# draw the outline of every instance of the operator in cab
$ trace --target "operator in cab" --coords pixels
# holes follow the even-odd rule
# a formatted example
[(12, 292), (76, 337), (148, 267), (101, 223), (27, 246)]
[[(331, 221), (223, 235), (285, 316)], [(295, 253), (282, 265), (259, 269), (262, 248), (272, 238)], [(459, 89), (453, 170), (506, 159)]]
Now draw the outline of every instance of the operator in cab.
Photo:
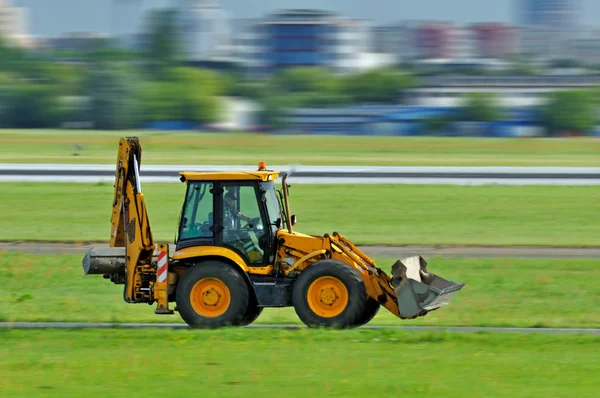
[(244, 214), (238, 210), (239, 188), (237, 187), (229, 187), (224, 197), (224, 211), (225, 225), (230, 228), (236, 228), (241, 221), (251, 224), (254, 219)]

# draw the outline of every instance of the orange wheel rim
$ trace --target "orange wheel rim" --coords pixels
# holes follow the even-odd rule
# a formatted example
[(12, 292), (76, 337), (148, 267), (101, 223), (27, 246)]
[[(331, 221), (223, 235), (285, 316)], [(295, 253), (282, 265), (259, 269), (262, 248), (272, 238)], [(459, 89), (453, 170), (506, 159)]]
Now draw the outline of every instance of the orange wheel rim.
[(199, 314), (205, 317), (216, 317), (222, 315), (229, 307), (231, 301), (231, 297), (229, 289), (221, 280), (214, 278), (205, 278), (196, 282), (191, 291), (190, 296), (190, 301), (194, 310)]
[(346, 307), (348, 303), (348, 292), (346, 287), (343, 282), (336, 278), (331, 276), (323, 276), (312, 282), (308, 289), (307, 296), (308, 305), (313, 312), (321, 317), (330, 318), (339, 315)]

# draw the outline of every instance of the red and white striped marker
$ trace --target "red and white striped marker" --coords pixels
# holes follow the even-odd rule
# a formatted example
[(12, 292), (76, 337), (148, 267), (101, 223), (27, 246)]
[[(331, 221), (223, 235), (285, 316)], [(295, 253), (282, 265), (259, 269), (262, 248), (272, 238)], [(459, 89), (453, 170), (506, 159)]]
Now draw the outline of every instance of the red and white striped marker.
[(158, 257), (158, 265), (157, 278), (157, 282), (161, 283), (166, 281), (167, 277), (167, 252), (165, 251), (160, 251)]

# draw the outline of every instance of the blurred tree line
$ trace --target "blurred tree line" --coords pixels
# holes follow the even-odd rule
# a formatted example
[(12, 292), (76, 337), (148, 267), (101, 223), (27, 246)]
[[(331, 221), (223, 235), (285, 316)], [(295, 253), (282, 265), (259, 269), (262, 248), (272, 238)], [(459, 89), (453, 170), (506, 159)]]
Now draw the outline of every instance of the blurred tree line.
[(590, 90), (580, 90), (558, 91), (550, 94), (548, 103), (543, 110), (543, 117), (546, 125), (551, 135), (575, 135), (589, 130), (597, 124), (599, 120), (598, 110), (600, 105), (600, 92), (597, 88)]
[[(558, 91), (549, 93), (545, 104), (540, 107), (538, 121), (547, 131), (548, 136), (580, 135), (590, 131), (600, 122), (600, 88), (581, 89)], [(481, 92), (476, 92), (465, 95), (461, 110), (450, 116), (436, 116), (424, 120), (425, 129), (431, 134), (443, 133), (453, 122), (480, 122), (487, 123), (510, 120), (511, 116), (507, 114), (506, 109), (499, 104), (499, 100), (495, 94)]]
[(322, 107), (352, 104), (394, 104), (401, 100), (402, 90), (414, 84), (414, 78), (393, 68), (348, 75), (339, 75), (323, 68), (301, 68), (286, 70), (264, 79), (250, 80), (235, 72), (223, 73), (186, 65), (179, 60), (180, 48), (172, 10), (167, 9), (150, 11), (145, 23), (145, 30), (148, 34), (144, 49), (138, 53), (122, 50), (109, 40), (103, 41), (93, 48), (84, 51), (60, 50), (29, 52), (0, 43), (0, 127), (31, 128), (56, 127), (66, 122), (92, 122), (94, 128), (105, 129), (131, 128), (155, 121), (187, 121), (201, 125), (215, 122), (224, 108), (220, 98), (224, 96), (239, 96), (253, 99), (259, 103), (262, 124), (276, 127), (282, 124), (284, 112), (295, 107)]
[(177, 36), (172, 23), (172, 12), (168, 10), (152, 11), (146, 21), (149, 39), (143, 51), (138, 53), (121, 49), (113, 42), (106, 40), (85, 51), (55, 50), (29, 52), (12, 46), (0, 39), (0, 127), (25, 128), (58, 127), (67, 122), (89, 122), (90, 126), (100, 129), (121, 129), (137, 127), (151, 121), (189, 121), (200, 125), (217, 121), (221, 107), (220, 97), (228, 94), (232, 86), (231, 76), (209, 70), (185, 66), (177, 60)]
[[(31, 52), (9, 46), (0, 39), (0, 127), (29, 128), (57, 127), (67, 122), (91, 122), (95, 129), (120, 129), (140, 127), (145, 123), (160, 121), (188, 121), (200, 126), (217, 121), (223, 109), (222, 97), (235, 96), (252, 99), (259, 103), (262, 124), (276, 128), (284, 125), (286, 112), (295, 108), (318, 108), (360, 104), (401, 104), (406, 102), (408, 89), (419, 85), (419, 80), (412, 71), (388, 68), (349, 74), (338, 74), (324, 68), (310, 67), (287, 69), (263, 79), (250, 79), (235, 71), (226, 73), (188, 66), (180, 60), (181, 50), (173, 10), (151, 10), (145, 21), (146, 42), (140, 52), (124, 50), (108, 39), (85, 51), (53, 50)], [(596, 124), (600, 96), (596, 90), (576, 90), (552, 93), (543, 111), (544, 124), (554, 134), (587, 131)], [(475, 93), (466, 96), (463, 109), (452, 117), (436, 117), (424, 121), (427, 128), (434, 133), (441, 131), (450, 123), (458, 121), (494, 122), (506, 117), (493, 94)], [(531, 67), (523, 61), (523, 68)]]
[(401, 104), (404, 91), (415, 85), (415, 79), (399, 70), (391, 69), (381, 69), (352, 74), (337, 74), (324, 68), (316, 67), (302, 67), (282, 70), (266, 80), (258, 81), (238, 81), (234, 88), (234, 94), (250, 97), (258, 101), (262, 106), (262, 114), (264, 123), (272, 126), (282, 126), (287, 111), (294, 108), (320, 108), (359, 104), (377, 105), (382, 104)]

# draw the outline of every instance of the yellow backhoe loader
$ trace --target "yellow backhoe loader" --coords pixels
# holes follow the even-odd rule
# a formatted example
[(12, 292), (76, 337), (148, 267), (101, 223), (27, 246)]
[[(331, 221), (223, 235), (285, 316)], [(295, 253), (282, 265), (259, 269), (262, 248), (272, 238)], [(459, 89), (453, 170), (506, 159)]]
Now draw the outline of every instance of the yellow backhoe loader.
[(82, 261), (85, 274), (100, 274), (116, 284), (124, 284), (124, 300), (129, 303), (157, 303), (155, 314), (173, 314), (168, 304), (176, 302), (175, 309), (190, 327), (207, 328), (248, 325), (256, 319), (264, 308), (293, 306), (300, 319), (309, 327), (357, 327), (370, 321), (382, 306), (400, 318), (409, 319), (423, 316), (445, 304), (464, 284), (449, 281), (427, 271), (426, 263), (420, 255), (397, 261), (392, 267), (392, 278), (349, 240), (335, 232), (321, 236), (303, 234), (295, 231), (296, 217), (290, 213), (288, 174), (283, 177), (280, 190), (275, 184), (280, 172), (268, 170), (261, 161), (257, 171), (223, 172), (180, 172), (180, 180), (188, 185), (181, 212), (178, 231), (173, 247), (165, 243), (156, 244), (151, 230), (140, 181), (141, 147), (137, 137), (121, 138), (119, 143), (112, 208), (110, 248), (91, 248)]

